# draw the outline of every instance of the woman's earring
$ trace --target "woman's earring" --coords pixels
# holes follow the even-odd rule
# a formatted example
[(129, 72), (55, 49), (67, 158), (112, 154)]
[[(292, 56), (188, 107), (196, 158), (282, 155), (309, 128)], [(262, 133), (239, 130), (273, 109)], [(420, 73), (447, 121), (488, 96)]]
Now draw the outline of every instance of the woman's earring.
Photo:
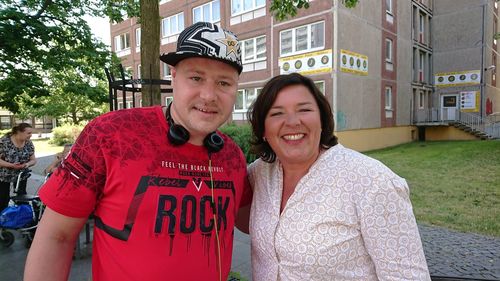
[(267, 142), (267, 140), (265, 136), (262, 138), (264, 142)]

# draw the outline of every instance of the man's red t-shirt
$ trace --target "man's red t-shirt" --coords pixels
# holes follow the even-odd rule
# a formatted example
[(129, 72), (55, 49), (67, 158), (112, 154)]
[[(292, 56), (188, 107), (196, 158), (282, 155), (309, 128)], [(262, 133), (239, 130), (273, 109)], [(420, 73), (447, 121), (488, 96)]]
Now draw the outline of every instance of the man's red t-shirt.
[[(93, 120), (83, 131), (59, 169), (51, 177), (41, 190), (40, 195), (44, 203), (54, 211), (70, 217), (88, 217), (93, 211), (95, 218), (93, 257), (93, 280), (219, 280), (219, 268), (221, 268), (223, 281), (227, 279), (231, 266), (234, 221), (239, 207), (249, 204), (252, 195), (247, 180), (245, 157), (235, 143), (225, 135), (223, 150), (211, 155), (211, 166), (206, 148), (188, 143), (180, 146), (172, 146), (167, 139), (168, 126), (161, 107), (122, 110), (106, 114)], [(221, 253), (221, 267), (218, 263), (218, 248)], [(215, 224), (219, 230), (217, 239), (215, 232)], [(211, 186), (211, 176), (213, 180), (213, 194)], [(216, 204), (212, 205), (212, 193)]]

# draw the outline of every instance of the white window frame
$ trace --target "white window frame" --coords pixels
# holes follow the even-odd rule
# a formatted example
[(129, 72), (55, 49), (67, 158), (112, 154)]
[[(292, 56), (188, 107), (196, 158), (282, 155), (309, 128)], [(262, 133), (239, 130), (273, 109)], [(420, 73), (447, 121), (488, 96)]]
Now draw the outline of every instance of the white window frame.
[[(264, 41), (264, 50), (257, 53), (257, 39), (263, 38), (267, 40), (266, 36), (264, 35), (248, 39), (242, 41), (242, 61), (244, 64), (247, 63), (251, 63), (266, 60), (267, 58), (266, 51), (267, 53), (267, 48), (266, 43), (268, 42)], [(247, 42), (249, 42), (252, 44), (254, 51), (253, 57), (251, 59), (247, 59), (246, 50), (245, 45), (246, 47)], [(264, 54), (264, 56), (260, 57), (257, 56)]]
[(393, 109), (392, 104), (392, 86), (385, 86), (385, 93), (384, 97), (385, 101), (385, 110), (391, 110)]
[[(325, 81), (323, 80), (319, 80), (321, 81), (314, 81), (314, 83), (319, 90), (323, 93), (324, 96), (325, 94)], [(323, 86), (318, 86), (321, 85)]]
[(419, 59), (418, 72), (419, 74), (418, 81), (423, 82), (425, 81), (425, 53), (423, 52), (419, 52)]
[(165, 106), (168, 106), (173, 100), (173, 96), (166, 96), (165, 99)]
[[(126, 104), (127, 108), (126, 106), (127, 109), (132, 108), (132, 100), (130, 100), (126, 99)], [(118, 101), (118, 110), (123, 109), (124, 109), (123, 104), (123, 102), (122, 101)]]
[(114, 37), (115, 47), (115, 52), (119, 52), (125, 50), (130, 49), (130, 35), (127, 31), (126, 33), (123, 33)]
[(249, 92), (252, 91), (252, 94), (255, 95), (255, 98), (261, 93), (259, 92), (263, 89), (261, 87), (257, 87), (255, 88), (251, 88), (239, 89), (237, 93), (238, 96), (241, 93), (243, 99), (241, 100), (243, 101), (242, 108), (236, 108), (236, 104), (235, 102), (234, 108), (234, 112), (247, 112), (249, 108), (255, 99), (253, 101), (247, 104), (248, 97), (247, 99), (247, 97)]
[(140, 27), (135, 29), (135, 33), (136, 47), (140, 47), (141, 45), (141, 29)]
[[(311, 52), (312, 51), (321, 50), (325, 48), (325, 21), (315, 22), (310, 24), (299, 26), (293, 28), (280, 31), (280, 56), (282, 57)], [(323, 32), (322, 34), (323, 42), (322, 46), (315, 47), (311, 47), (312, 39), (311, 37), (312, 29), (311, 27), (318, 24), (323, 24)], [(307, 38), (306, 40), (307, 44), (307, 48), (304, 50), (296, 51), (296, 30), (304, 27), (307, 27)], [(291, 31), (292, 33), (292, 48), (291, 52), (287, 53), (282, 53), (282, 34)]]
[(138, 65), (137, 66), (137, 73), (136, 75), (137, 79), (141, 79), (141, 67), (142, 69), (141, 64), (140, 64)]
[[(184, 16), (183, 11), (179, 13), (162, 19), (161, 25), (162, 33), (162, 38), (164, 38), (176, 35), (180, 33), (184, 28)], [(168, 21), (169, 23), (169, 27), (174, 26), (177, 28), (171, 33), (170, 34), (171, 30), (166, 31), (165, 28), (165, 22)], [(182, 18), (181, 20), (179, 19)]]
[[(231, 16), (235, 16), (250, 12), (255, 10), (266, 6), (266, 1), (258, 0), (231, 0)], [(233, 5), (235, 2), (239, 2), (239, 6), (241, 7), (241, 10), (235, 11)], [(251, 1), (252, 3), (251, 7), (248, 7), (245, 11), (245, 1)], [(258, 2), (264, 2), (262, 3), (256, 3)]]
[(425, 93), (421, 91), (420, 93), (419, 91), (419, 109), (421, 109), (425, 108)]
[[(220, 22), (221, 13), (220, 4), (220, 0), (216, 0), (209, 2), (199, 6), (195, 7), (192, 9), (193, 23), (199, 22), (195, 20), (195, 10), (199, 10), (200, 12), (201, 18), (199, 21), (214, 23), (216, 24)], [(214, 18), (213, 12), (215, 3), (219, 3), (219, 13), (218, 18)], [(205, 15), (204, 12), (204, 7), (207, 7), (205, 6), (209, 6), (209, 15)]]
[(393, 15), (393, 4), (392, 0), (386, 0), (386, 13), (392, 15)]
[(419, 41), (420, 43), (424, 43), (425, 41), (425, 15), (421, 13), (419, 13)]
[(389, 38), (386, 38), (385, 41), (386, 44), (385, 49), (385, 61), (389, 63), (392, 63), (393, 61), (393, 40)]
[(170, 68), (168, 64), (162, 62), (163, 66), (163, 78), (171, 78), (171, 72)]

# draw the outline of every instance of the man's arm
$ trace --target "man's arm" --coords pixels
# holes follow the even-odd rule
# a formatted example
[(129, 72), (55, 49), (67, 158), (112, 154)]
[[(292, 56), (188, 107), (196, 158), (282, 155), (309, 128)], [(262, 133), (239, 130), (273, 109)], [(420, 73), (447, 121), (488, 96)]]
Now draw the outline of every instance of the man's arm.
[(237, 217), (235, 221), (235, 225), (240, 231), (244, 233), (249, 234), (249, 221), (251, 204), (248, 204), (248, 205), (241, 207), (238, 212)]
[(67, 280), (70, 270), (72, 260), (72, 256), (77, 238), (87, 218), (75, 218), (65, 216), (54, 211), (47, 207), (37, 228), (36, 233), (27, 258), (24, 274), (24, 281), (48, 280), (55, 281), (63, 281)]

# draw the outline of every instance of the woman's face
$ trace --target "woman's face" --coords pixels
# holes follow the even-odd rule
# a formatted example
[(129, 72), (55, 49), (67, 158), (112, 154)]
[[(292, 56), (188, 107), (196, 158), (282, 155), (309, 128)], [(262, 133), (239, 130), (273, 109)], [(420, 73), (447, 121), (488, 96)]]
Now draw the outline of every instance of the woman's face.
[(321, 121), (319, 108), (313, 96), (308, 89), (308, 88), (302, 85), (293, 85), (284, 88), (279, 92), (275, 101), (265, 118), (265, 127), (264, 136), (280, 161), (284, 164), (312, 165), (317, 158), (319, 153), (321, 134)]
[(17, 133), (16, 136), (17, 137), (22, 140), (25, 141), (30, 139), (32, 135), (32, 128), (28, 127), (27, 126), (24, 130)]

